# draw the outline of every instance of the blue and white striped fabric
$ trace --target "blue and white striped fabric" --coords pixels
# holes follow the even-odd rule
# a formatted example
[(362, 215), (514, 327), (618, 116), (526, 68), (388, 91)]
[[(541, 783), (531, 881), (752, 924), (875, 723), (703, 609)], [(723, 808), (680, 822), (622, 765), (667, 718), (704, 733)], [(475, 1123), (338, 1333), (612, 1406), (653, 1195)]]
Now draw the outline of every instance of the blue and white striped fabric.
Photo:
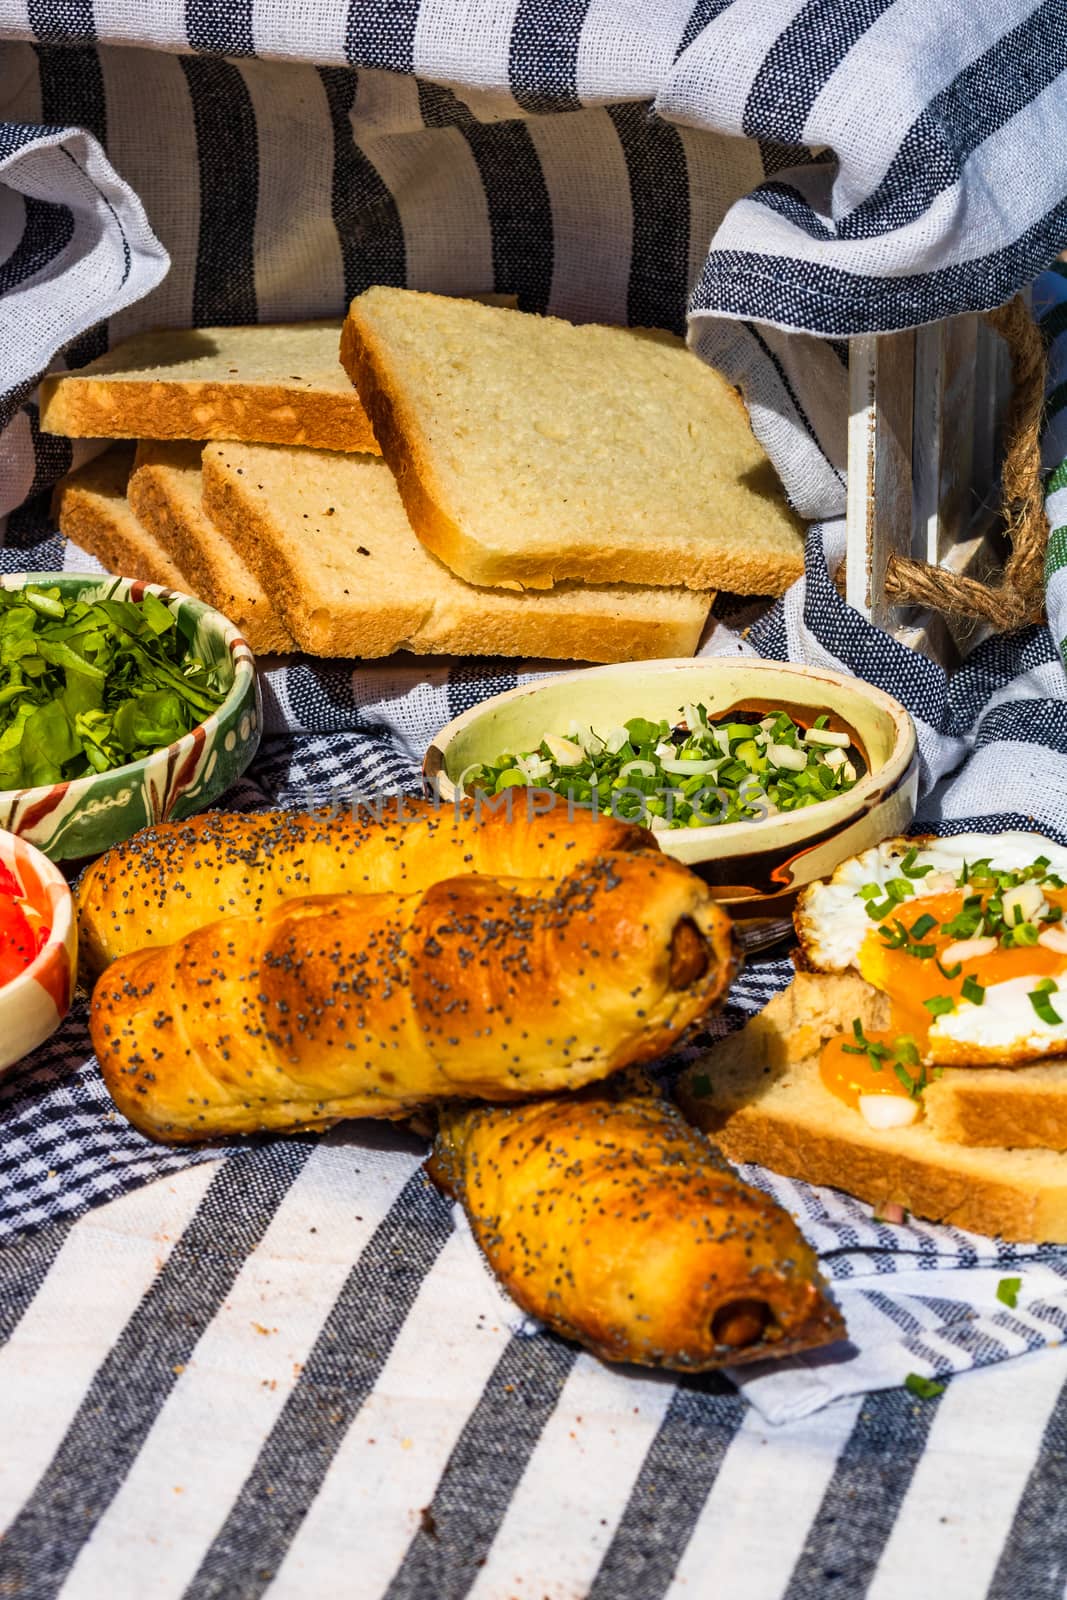
[(267, 321), (340, 313), (357, 290), (377, 280), (448, 291), (515, 291), (524, 306), (573, 317), (687, 329), (695, 347), (734, 378), (797, 507), (809, 519), (841, 514), (844, 499), (846, 338), (1001, 304), (1052, 260), (1067, 238), (1067, 167), (1062, 128), (1067, 52), (1060, 0), (663, 0), (651, 7), (624, 0), (419, 0), (339, 5), (322, 0), (0, 0), (0, 445), (0, 515), (69, 464), (69, 445), (40, 438), (29, 394), (48, 365), (78, 365), (142, 326)]
[[(1049, 262), (1067, 239), (1067, 32), (1056, 0), (565, 0), (411, 0), (343, 5), (297, 0), (0, 0), (0, 511), (11, 510), (0, 570), (92, 565), (50, 531), (34, 498), (76, 459), (69, 443), (40, 435), (31, 391), (48, 365), (80, 364), (139, 327), (335, 315), (365, 283), (516, 292), (531, 309), (676, 328), (741, 384), (759, 432), (811, 530), (806, 577), (742, 641), (719, 628), (710, 648), (841, 665), (902, 698), (917, 719), (923, 760), (920, 824), (948, 830), (1034, 826), (1067, 843), (1067, 692), (1054, 573), (1048, 628), (987, 641), (951, 681), (848, 610), (830, 578), (842, 547), (847, 337), (999, 304)], [(363, 1124), (225, 1153), (151, 1147), (108, 1109), (78, 1006), (57, 1036), (0, 1086), (0, 1592), (68, 1600), (335, 1595), (394, 1600), (660, 1600), (743, 1585), (747, 1600), (1061, 1598), (1067, 1578), (1066, 1398), (1067, 1251), (1015, 1250), (924, 1224), (889, 1227), (847, 1198), (751, 1171), (801, 1218), (845, 1306), (855, 1350), (729, 1381), (614, 1371), (522, 1322), (419, 1169), (422, 1150), (409, 1136)], [(266, 670), (268, 737), (233, 806), (310, 802), (340, 790), (410, 787), (429, 735), (466, 706), (548, 665), (505, 661), (324, 663), (299, 658)], [(751, 965), (717, 1028), (739, 1025), (788, 978), (783, 961)], [(923, 1402), (898, 1386), (907, 1373), (954, 1378), (941, 1396)], [(1022, 1280), (1014, 1309), (995, 1295), (1004, 1275)], [(1063, 458), (1053, 417), (1050, 466)]]

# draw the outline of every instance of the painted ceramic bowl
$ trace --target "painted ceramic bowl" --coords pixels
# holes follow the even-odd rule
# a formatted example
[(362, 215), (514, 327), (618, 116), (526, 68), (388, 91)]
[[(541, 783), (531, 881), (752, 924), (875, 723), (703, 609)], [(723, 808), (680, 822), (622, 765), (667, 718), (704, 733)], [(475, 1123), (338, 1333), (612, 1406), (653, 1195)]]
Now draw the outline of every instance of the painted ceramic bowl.
[(96, 855), (150, 823), (187, 817), (211, 804), (246, 770), (259, 744), (262, 714), (253, 654), (235, 627), (217, 611), (197, 599), (155, 585), (100, 574), (78, 575), (61, 573), (0, 576), (2, 588), (18, 588), (29, 582), (56, 588), (68, 599), (105, 597), (138, 600), (152, 592), (168, 605), (193, 654), (218, 670), (227, 694), (218, 710), (178, 741), (128, 765), (53, 785), (0, 792), (0, 826), (27, 839), (55, 861), (77, 860)]
[(658, 832), (661, 849), (700, 871), (723, 901), (770, 910), (774, 900), (784, 904), (802, 886), (831, 872), (839, 862), (882, 839), (904, 832), (914, 813), (918, 775), (914, 726), (904, 706), (871, 685), (840, 673), (751, 658), (730, 657), (629, 663), (561, 674), (488, 699), (449, 723), (434, 739), (424, 759), (424, 775), (446, 800), (455, 797), (455, 781), (470, 763), (494, 761), (504, 752), (535, 749), (546, 732), (564, 732), (573, 719), (606, 730), (637, 716), (676, 721), (685, 703), (703, 703), (711, 716), (781, 707), (804, 725), (823, 712), (831, 713), (831, 725), (849, 733), (867, 769), (852, 790), (811, 807), (754, 821)]
[(60, 870), (36, 849), (11, 833), (0, 832), (0, 862), (15, 876), (29, 905), (40, 914), (50, 928), (47, 940), (32, 963), (8, 982), (0, 985), (0, 1070), (15, 1064), (51, 1035), (68, 1011), (73, 995), (77, 965), (76, 927), (70, 890)]

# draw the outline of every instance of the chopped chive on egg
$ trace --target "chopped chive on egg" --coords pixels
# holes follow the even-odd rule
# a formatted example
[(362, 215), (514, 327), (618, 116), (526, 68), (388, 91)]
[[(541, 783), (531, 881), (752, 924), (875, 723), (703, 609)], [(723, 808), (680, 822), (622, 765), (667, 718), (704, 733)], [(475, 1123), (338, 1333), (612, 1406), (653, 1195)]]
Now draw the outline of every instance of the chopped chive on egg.
[(782, 709), (752, 714), (734, 711), (714, 720), (702, 704), (686, 704), (675, 723), (638, 717), (616, 727), (595, 728), (574, 722), (564, 729), (545, 732), (536, 748), (501, 753), (494, 761), (467, 766), (456, 785), (464, 795), (497, 794), (512, 786), (542, 787), (574, 803), (658, 829), (678, 829), (757, 820), (806, 808), (849, 791), (858, 782), (864, 765), (848, 734), (831, 728), (829, 714), (823, 713), (806, 729)]

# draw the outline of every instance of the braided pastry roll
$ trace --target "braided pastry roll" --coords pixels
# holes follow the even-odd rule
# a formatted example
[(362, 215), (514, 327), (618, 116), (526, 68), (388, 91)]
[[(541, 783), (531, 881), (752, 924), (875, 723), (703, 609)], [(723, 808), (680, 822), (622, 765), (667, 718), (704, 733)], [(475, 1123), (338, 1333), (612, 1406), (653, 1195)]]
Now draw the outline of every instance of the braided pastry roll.
[(171, 947), (138, 951), (107, 967), (93, 993), (90, 1026), (105, 1082), (118, 1108), (144, 1133), (164, 1141), (187, 1142), (223, 1135), (327, 1125), (346, 1116), (400, 1117), (422, 1104), (450, 1095), (502, 1100), (574, 1088), (661, 1052), (723, 996), (734, 971), (731, 927), (700, 879), (666, 856), (639, 852), (599, 858), (553, 887), (470, 876), (440, 882), (419, 895), (351, 895), (283, 901), (257, 916), (230, 917), (192, 933)]
[(222, 917), (270, 909), (293, 897), (347, 892), (414, 894), (445, 878), (470, 873), (555, 881), (597, 855), (627, 851), (659, 853), (655, 836), (645, 828), (560, 803), (545, 811), (546, 795), (523, 791), (519, 798), (511, 790), (491, 804), (436, 805), (431, 801), (401, 795), (382, 801), (380, 814), (365, 810), (329, 815), (278, 810), (252, 814), (205, 813), (187, 821), (151, 825), (109, 850), (83, 874), (75, 894), (83, 968), (94, 977), (110, 962), (138, 949), (167, 945)]
[(709, 1143), (639, 1072), (626, 1073), (575, 1095), (508, 1106), (443, 1105), (430, 1166), (431, 1177), (462, 1203), (487, 1262), (518, 1304), (545, 1324), (606, 1360), (697, 1371), (795, 1352), (842, 1338), (845, 1325), (818, 1272), (816, 1259), (788, 1214), (769, 1197), (742, 1182)]

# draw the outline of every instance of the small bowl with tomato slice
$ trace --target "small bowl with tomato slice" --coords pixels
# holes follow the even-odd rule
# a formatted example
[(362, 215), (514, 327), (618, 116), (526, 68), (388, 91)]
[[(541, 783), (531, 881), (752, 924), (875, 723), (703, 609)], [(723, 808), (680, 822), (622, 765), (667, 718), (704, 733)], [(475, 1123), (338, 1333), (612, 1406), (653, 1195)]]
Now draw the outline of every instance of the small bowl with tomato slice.
[(61, 871), (25, 840), (0, 829), (0, 1072), (23, 1058), (53, 1033), (70, 1007), (74, 991), (77, 963), (76, 927), (70, 890)]

